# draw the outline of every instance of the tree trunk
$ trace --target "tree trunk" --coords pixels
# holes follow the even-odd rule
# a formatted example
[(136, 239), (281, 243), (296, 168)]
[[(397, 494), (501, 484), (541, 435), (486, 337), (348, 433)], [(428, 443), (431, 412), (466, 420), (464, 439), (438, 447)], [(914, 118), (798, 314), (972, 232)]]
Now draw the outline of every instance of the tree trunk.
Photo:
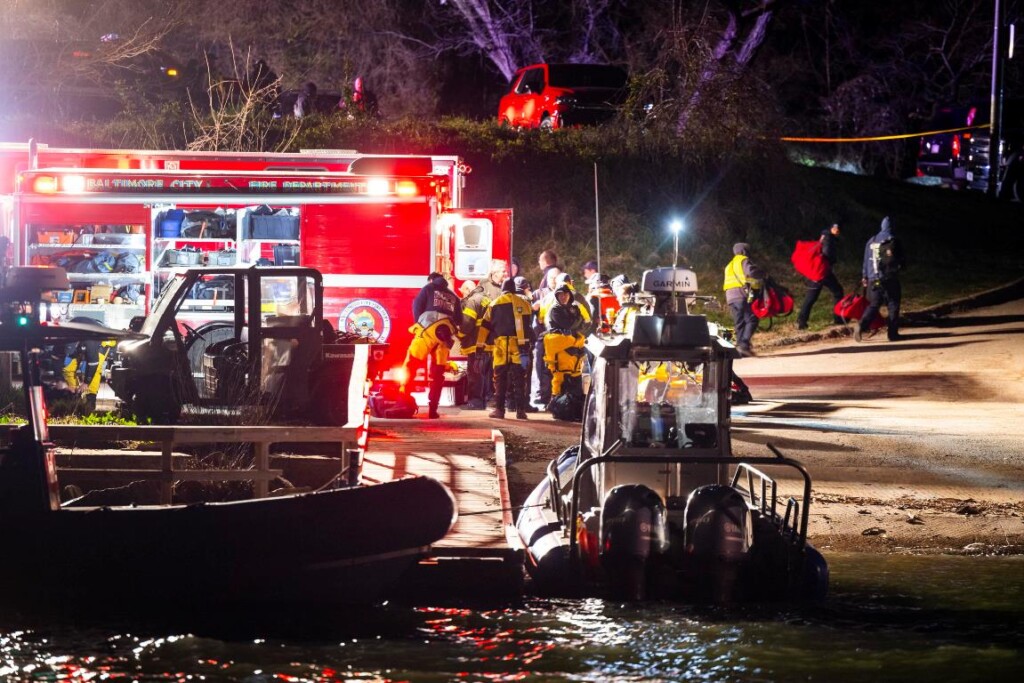
[(680, 111), (676, 126), (676, 132), (679, 136), (684, 133), (693, 112), (701, 102), (707, 86), (725, 72), (733, 76), (740, 76), (747, 67), (765, 38), (774, 13), (770, 7), (774, 4), (774, 0), (766, 0), (758, 8), (747, 13), (755, 15), (754, 23), (743, 38), (740, 23), (742, 18), (737, 10), (730, 8), (728, 15), (728, 22), (702, 71), (686, 104)]

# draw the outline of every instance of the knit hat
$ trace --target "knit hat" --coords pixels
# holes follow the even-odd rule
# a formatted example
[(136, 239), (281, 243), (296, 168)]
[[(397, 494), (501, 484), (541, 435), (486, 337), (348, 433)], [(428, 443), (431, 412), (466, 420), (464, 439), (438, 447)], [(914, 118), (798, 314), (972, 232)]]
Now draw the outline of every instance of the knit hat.
[(583, 266), (584, 271), (590, 270), (594, 271), (598, 270), (598, 265), (595, 261), (591, 260), (586, 262)]
[(443, 275), (437, 272), (433, 272), (428, 275), (428, 282), (439, 288), (446, 288), (448, 284), (447, 280), (445, 279)]
[(747, 255), (749, 252), (749, 248), (750, 248), (748, 243), (737, 243), (733, 245), (733, 255)]
[(515, 284), (513, 279), (509, 278), (504, 280), (501, 287), (501, 291), (505, 293), (514, 293), (516, 288), (515, 289)]
[(513, 280), (516, 293), (524, 293), (526, 289), (530, 287), (528, 282), (525, 277), (517, 276)]
[(558, 275), (555, 280), (556, 288), (560, 287), (564, 285), (571, 285), (573, 281), (569, 273), (563, 272)]

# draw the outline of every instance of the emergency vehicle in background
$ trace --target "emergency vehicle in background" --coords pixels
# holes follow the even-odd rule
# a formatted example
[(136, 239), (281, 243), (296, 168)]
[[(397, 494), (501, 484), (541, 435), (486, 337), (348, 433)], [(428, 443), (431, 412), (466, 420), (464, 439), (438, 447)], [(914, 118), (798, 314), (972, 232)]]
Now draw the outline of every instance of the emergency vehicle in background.
[[(314, 151), (295, 154), (61, 149), (32, 144), (0, 145), (0, 234), (10, 238), (12, 264), (62, 265), (67, 271), (73, 286), (49, 306), (53, 319), (90, 318), (113, 327), (126, 328), (132, 319), (147, 314), (169, 279), (188, 268), (275, 265), (312, 267), (324, 274), (324, 319), (340, 330), (388, 344), (385, 369), (400, 365), (411, 337), (411, 302), (432, 270), (444, 274), (456, 292), (463, 282), (488, 276), (491, 259), (510, 259), (513, 230), (511, 209), (472, 209), (461, 206), (466, 167), (456, 156), (365, 155), (347, 151)], [(224, 284), (213, 277), (188, 301), (191, 327), (230, 316)]]

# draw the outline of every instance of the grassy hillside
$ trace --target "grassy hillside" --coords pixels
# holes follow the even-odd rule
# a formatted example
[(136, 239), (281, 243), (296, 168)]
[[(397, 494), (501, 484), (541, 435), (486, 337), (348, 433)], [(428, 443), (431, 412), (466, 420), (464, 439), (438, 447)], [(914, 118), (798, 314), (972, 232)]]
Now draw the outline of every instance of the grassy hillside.
[[(265, 149), (344, 148), (366, 152), (460, 154), (472, 168), (465, 194), (469, 207), (513, 207), (515, 219), (515, 251), (531, 280), (537, 281), (536, 255), (544, 248), (554, 249), (570, 272), (579, 277), (582, 263), (597, 256), (595, 217), (595, 164), (599, 200), (601, 265), (608, 276), (623, 272), (637, 278), (645, 268), (672, 263), (672, 241), (667, 226), (673, 218), (684, 218), (687, 227), (680, 239), (681, 262), (695, 268), (705, 293), (719, 293), (722, 267), (729, 261), (733, 242), (750, 242), (754, 259), (766, 266), (776, 279), (792, 288), (799, 302), (804, 285), (788, 261), (796, 239), (812, 239), (835, 220), (844, 227), (838, 275), (847, 289), (858, 283), (863, 247), (886, 214), (891, 216), (911, 260), (904, 281), (908, 308), (917, 308), (1024, 277), (1024, 205), (992, 201), (983, 195), (797, 166), (787, 161), (784, 147), (766, 140), (715, 140), (710, 137), (668, 138), (629, 124), (543, 134), (500, 129), (492, 124), (461, 120), (384, 122), (326, 117), (304, 118), (295, 138), (294, 119), (271, 127), (262, 142)], [(153, 146), (155, 118), (138, 117), (100, 125), (78, 124), (62, 131), (51, 129), (37, 139), (53, 144), (126, 147)], [(829, 320), (827, 306), (818, 305), (811, 325)]]

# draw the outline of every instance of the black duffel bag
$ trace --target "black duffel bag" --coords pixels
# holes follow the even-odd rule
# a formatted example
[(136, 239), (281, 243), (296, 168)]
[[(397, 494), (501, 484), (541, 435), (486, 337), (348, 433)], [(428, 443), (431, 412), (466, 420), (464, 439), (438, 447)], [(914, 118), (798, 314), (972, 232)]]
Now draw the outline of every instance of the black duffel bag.
[(233, 214), (229, 216), (214, 211), (204, 210), (192, 210), (186, 212), (180, 230), (181, 237), (192, 238), (221, 238), (226, 239), (235, 237), (235, 223)]

